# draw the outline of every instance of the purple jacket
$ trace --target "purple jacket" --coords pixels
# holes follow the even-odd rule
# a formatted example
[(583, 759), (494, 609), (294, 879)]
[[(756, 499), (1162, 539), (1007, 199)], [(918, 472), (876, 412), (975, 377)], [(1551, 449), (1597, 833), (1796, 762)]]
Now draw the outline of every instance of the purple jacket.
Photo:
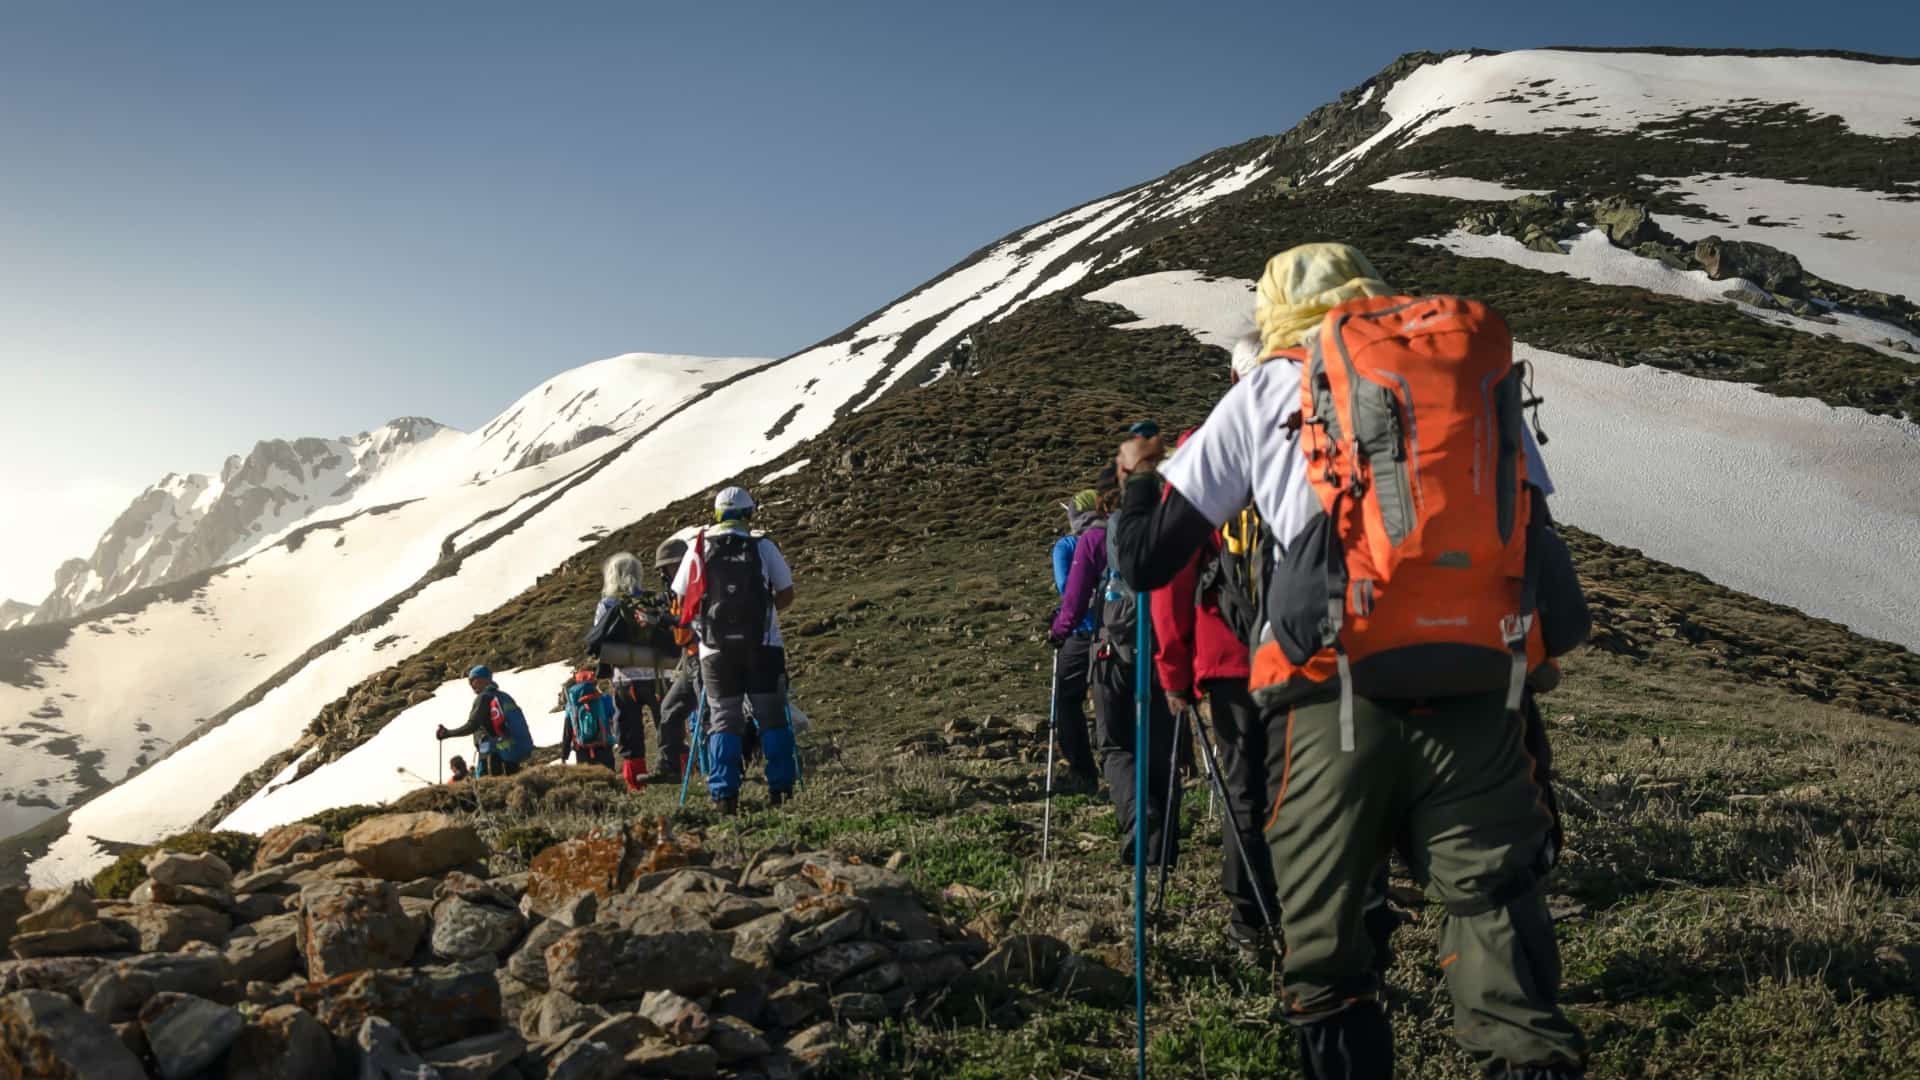
[(1053, 636), (1063, 638), (1071, 634), (1076, 626), (1093, 609), (1100, 583), (1107, 569), (1106, 542), (1106, 527), (1104, 523), (1089, 527), (1079, 537), (1059, 608), (1053, 621), (1051, 631)]

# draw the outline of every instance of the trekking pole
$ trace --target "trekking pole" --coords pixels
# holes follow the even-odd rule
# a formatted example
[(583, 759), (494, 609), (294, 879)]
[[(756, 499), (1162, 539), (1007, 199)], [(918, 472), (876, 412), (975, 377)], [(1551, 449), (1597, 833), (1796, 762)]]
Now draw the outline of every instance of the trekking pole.
[(1136, 719), (1134, 755), (1134, 968), (1136, 996), (1137, 1070), (1139, 1080), (1146, 1080), (1147, 1043), (1146, 1010), (1147, 987), (1146, 978), (1146, 824), (1143, 810), (1148, 791), (1148, 740), (1151, 712), (1151, 679), (1149, 666), (1152, 662), (1150, 604), (1150, 592), (1139, 591), (1136, 601)]
[(1185, 711), (1177, 715), (1170, 761), (1166, 800), (1163, 812), (1167, 817), (1163, 822), (1163, 828), (1158, 877), (1152, 910), (1156, 915), (1162, 910), (1170, 872), (1170, 864), (1179, 822), (1172, 815), (1175, 794), (1179, 785), (1179, 765), (1182, 755), (1180, 741), (1184, 732)]
[(1051, 804), (1053, 789), (1054, 746), (1057, 733), (1057, 697), (1059, 652), (1056, 648), (1053, 655), (1051, 680), (1049, 686), (1049, 716), (1043, 820), (1043, 837), (1042, 860), (1043, 868), (1047, 865), (1049, 857)]
[[(702, 754), (702, 714), (704, 706), (704, 688), (700, 687), (696, 692), (696, 701), (695, 708), (689, 719), (690, 739), (692, 744), (686, 765), (683, 769), (682, 783), (679, 798), (679, 805), (684, 806), (687, 799), (693, 767), (700, 762)], [(706, 769), (702, 766), (703, 776)]]
[(1240, 821), (1226, 790), (1213, 748), (1210, 734), (1203, 727), (1196, 709), (1194, 716), (1194, 728), (1200, 739), (1201, 754), (1210, 780), (1210, 792), (1217, 792), (1226, 811), (1233, 842), (1248, 881), (1254, 885), (1255, 898), (1264, 924), (1268, 930), (1276, 929), (1276, 918), (1269, 908), (1251, 857), (1246, 847)]
[(437, 784), (444, 783), (444, 769), (445, 757), (444, 753), (445, 741), (437, 739), (439, 762), (437, 770)]

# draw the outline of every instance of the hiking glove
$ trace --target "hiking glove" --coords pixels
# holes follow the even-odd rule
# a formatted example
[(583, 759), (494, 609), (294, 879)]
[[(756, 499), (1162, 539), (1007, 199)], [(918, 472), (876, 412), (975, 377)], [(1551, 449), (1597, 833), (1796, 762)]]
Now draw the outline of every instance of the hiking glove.
[(444, 725), (441, 725), (436, 727), (436, 736), (437, 740), (444, 741), (448, 736), (448, 732)]
[(1049, 633), (1047, 640), (1049, 647), (1057, 651), (1064, 647), (1066, 640), (1065, 636)]

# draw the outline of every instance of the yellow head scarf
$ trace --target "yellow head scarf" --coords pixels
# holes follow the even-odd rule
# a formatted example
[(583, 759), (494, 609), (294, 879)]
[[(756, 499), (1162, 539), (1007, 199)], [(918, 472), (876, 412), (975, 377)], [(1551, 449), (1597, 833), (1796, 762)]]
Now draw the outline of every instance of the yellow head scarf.
[(1361, 251), (1342, 243), (1313, 243), (1297, 246), (1270, 259), (1258, 286), (1255, 320), (1261, 334), (1263, 356), (1300, 345), (1318, 328), (1327, 310), (1361, 297), (1389, 295), (1392, 291)]

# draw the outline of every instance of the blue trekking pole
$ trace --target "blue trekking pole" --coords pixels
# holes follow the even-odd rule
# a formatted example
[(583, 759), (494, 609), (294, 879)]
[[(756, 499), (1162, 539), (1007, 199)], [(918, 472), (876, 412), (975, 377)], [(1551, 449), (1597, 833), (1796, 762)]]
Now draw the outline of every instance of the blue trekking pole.
[(692, 743), (692, 751), (684, 768), (679, 801), (679, 806), (684, 806), (687, 799), (693, 766), (699, 765), (704, 776), (706, 772), (704, 761), (704, 738), (702, 732), (702, 714), (704, 710), (704, 686), (696, 690), (696, 703), (695, 708), (689, 719), (690, 738)]
[(1136, 664), (1136, 726), (1134, 742), (1135, 791), (1134, 806), (1134, 936), (1138, 1078), (1144, 1080), (1147, 1074), (1146, 959), (1145, 899), (1147, 886), (1146, 855), (1146, 805), (1149, 787), (1149, 731), (1151, 711), (1151, 618), (1141, 613), (1150, 611), (1150, 592), (1141, 591), (1136, 594), (1135, 613), (1137, 627)]

